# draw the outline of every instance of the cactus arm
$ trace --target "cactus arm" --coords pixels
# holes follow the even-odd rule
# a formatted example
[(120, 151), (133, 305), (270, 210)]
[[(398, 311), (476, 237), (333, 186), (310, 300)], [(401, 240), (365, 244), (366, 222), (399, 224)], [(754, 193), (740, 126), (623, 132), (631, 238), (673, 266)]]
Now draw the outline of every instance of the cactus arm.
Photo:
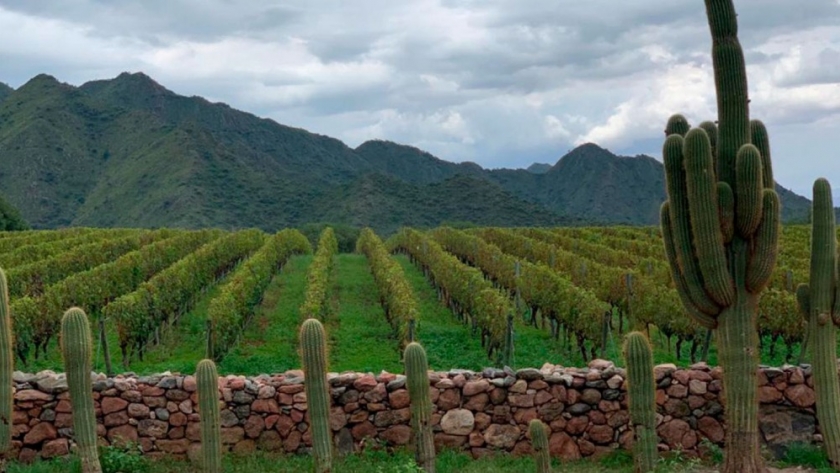
[(3, 458), (11, 447), (12, 433), (12, 424), (14, 383), (12, 378), (14, 366), (13, 337), (12, 331), (13, 327), (10, 312), (8, 286), (5, 272), (0, 268), (0, 454)]
[(529, 433), (531, 437), (537, 473), (550, 473), (550, 459), (548, 437), (549, 429), (540, 419), (532, 419), (529, 423)]
[(758, 150), (762, 159), (762, 166), (763, 188), (768, 189), (775, 190), (775, 183), (773, 174), (769, 138), (766, 128), (762, 121), (753, 119), (750, 122), (751, 142)]
[(719, 312), (710, 314), (702, 312), (693, 302), (685, 279), (680, 272), (677, 263), (675, 246), (673, 241), (672, 228), (670, 220), (669, 207), (669, 202), (665, 201), (661, 207), (660, 215), (663, 239), (665, 244), (666, 257), (669, 261), (672, 272), (672, 277), (675, 283), (676, 290), (683, 304), (692, 318), (698, 323), (707, 328), (715, 328), (717, 322), (715, 317)]
[(692, 240), (685, 172), (683, 165), (683, 138), (678, 135), (670, 135), (663, 146), (663, 156), (666, 172), (666, 184), (669, 201), (668, 207), (669, 211), (670, 228), (676, 259), (676, 264), (685, 280), (690, 299), (700, 312), (710, 314), (719, 314), (720, 308), (709, 296), (703, 288), (699, 265), (695, 256)]
[(305, 390), (307, 398), (307, 405), (310, 421), (313, 455), (315, 459), (316, 473), (330, 473), (332, 469), (332, 441), (329, 423), (330, 407), (329, 388), (327, 384), (327, 370), (326, 337), (323, 325), (317, 319), (309, 318), (302, 324), (300, 332), (300, 340), (305, 381)]
[(678, 135), (683, 136), (688, 132), (690, 128), (690, 124), (684, 116), (680, 114), (675, 114), (669, 117), (665, 130), (666, 137), (674, 134)]
[(759, 226), (756, 232), (755, 245), (750, 255), (749, 265), (747, 269), (747, 289), (754, 294), (763, 290), (772, 278), (773, 269), (776, 265), (778, 241), (780, 233), (780, 204), (778, 196), (775, 191), (768, 189), (763, 189), (763, 215)]
[(716, 199), (717, 195), (717, 185), (715, 181), (710, 142), (705, 132), (699, 128), (694, 128), (686, 136), (684, 142), (685, 168), (691, 226), (698, 261), (706, 292), (721, 306), (730, 305), (734, 298), (734, 288), (732, 278), (728, 270)]
[(404, 352), (406, 383), (409, 393), (412, 429), (415, 441), (415, 458), (417, 465), (427, 473), (435, 473), (435, 449), (432, 428), (432, 419), (433, 407), (431, 401), (428, 373), (428, 364), (425, 351), (419, 343), (413, 342), (407, 345)]
[(720, 225), (724, 243), (729, 244), (734, 236), (735, 230), (734, 222), (735, 208), (735, 202), (733, 193), (731, 187), (727, 184), (723, 182), (717, 182), (718, 200), (718, 206)]
[(702, 129), (707, 132), (706, 133), (709, 139), (711, 147), (713, 161), (714, 165), (713, 169), (717, 170), (717, 152), (718, 130), (717, 126), (714, 122), (710, 121), (704, 121), (697, 126)]
[(809, 317), (810, 311), (810, 288), (808, 284), (801, 283), (796, 290), (796, 299), (798, 308), (805, 321), (807, 322)]
[(209, 359), (204, 359), (199, 362), (196, 369), (196, 379), (198, 391), (200, 422), (201, 451), (204, 471), (208, 473), (222, 473), (222, 460), (219, 399), (218, 376), (216, 367), (213, 361)]
[(80, 309), (74, 307), (66, 311), (62, 317), (61, 332), (61, 347), (70, 395), (73, 428), (78, 446), (83, 473), (101, 473), (102, 469), (99, 460), (96, 427), (96, 417), (94, 407), (91, 374), (92, 342), (90, 326), (86, 314)]
[(632, 332), (627, 335), (624, 345), (624, 357), (626, 362), (627, 372), (629, 411), (635, 436), (634, 455), (635, 471), (639, 473), (649, 472), (653, 470), (658, 459), (657, 439), (655, 430), (656, 424), (656, 413), (654, 373), (651, 347), (646, 337), (641, 332)]
[(763, 188), (762, 165), (761, 157), (757, 148), (750, 144), (746, 144), (739, 150), (736, 160), (736, 180), (737, 184), (736, 201), (736, 227), (740, 235), (747, 239), (753, 235), (761, 221), (763, 200), (762, 193)]
[(725, 182), (731, 186), (735, 186), (735, 163), (737, 152), (743, 144), (750, 142), (750, 136), (747, 77), (744, 56), (738, 37), (737, 15), (732, 0), (705, 0), (708, 21), (712, 38), (712, 59), (715, 79), (718, 116), (717, 169), (718, 180)]

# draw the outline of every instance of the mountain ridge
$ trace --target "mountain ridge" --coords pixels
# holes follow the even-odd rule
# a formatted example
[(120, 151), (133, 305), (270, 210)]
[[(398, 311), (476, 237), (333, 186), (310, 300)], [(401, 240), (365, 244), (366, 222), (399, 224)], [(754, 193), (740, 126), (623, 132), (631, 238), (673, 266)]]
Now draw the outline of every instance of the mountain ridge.
[[(39, 74), (17, 89), (0, 89), (0, 183), (9, 201), (35, 229), (73, 225), (106, 226), (258, 227), (268, 230), (324, 221), (365, 226), (389, 233), (403, 224), (434, 226), (447, 221), (469, 221), (484, 225), (658, 224), (658, 209), (665, 197), (663, 164), (649, 156), (622, 157), (590, 142), (571, 150), (552, 165), (536, 163), (527, 169), (485, 169), (472, 162), (453, 163), (418, 148), (385, 140), (370, 140), (352, 149), (340, 140), (286, 125), (195, 96), (188, 97), (174, 93), (145, 74), (124, 72), (112, 79), (90, 81), (78, 87), (62, 83), (51, 75)], [(810, 201), (780, 186), (785, 221), (805, 219)]]

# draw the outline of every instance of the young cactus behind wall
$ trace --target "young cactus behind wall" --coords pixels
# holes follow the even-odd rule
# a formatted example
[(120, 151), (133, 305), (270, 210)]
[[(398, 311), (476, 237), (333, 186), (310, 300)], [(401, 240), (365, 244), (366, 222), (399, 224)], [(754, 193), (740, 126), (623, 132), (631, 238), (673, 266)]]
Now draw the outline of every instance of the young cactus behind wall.
[(407, 345), (404, 352), (406, 382), (409, 393), (413, 435), (415, 440), (415, 458), (417, 465), (427, 473), (435, 473), (435, 450), (431, 418), (433, 411), (430, 393), (428, 373), (428, 364), (425, 351), (419, 343), (413, 342)]
[(658, 459), (658, 441), (656, 432), (655, 405), (655, 394), (654, 373), (651, 347), (645, 335), (640, 332), (632, 332), (627, 335), (624, 345), (624, 356), (627, 368), (628, 394), (629, 410), (634, 433), (634, 464), (636, 473), (652, 472)]
[(529, 432), (531, 437), (537, 473), (550, 473), (550, 459), (548, 439), (548, 428), (540, 419), (532, 419), (529, 424)]
[(12, 430), (13, 395), (13, 384), (12, 374), (14, 369), (12, 323), (10, 313), (8, 287), (6, 276), (4, 271), (0, 268), (0, 458), (4, 459), (11, 446)]
[(322, 324), (317, 319), (311, 318), (303, 322), (300, 332), (300, 341), (302, 352), (303, 369), (305, 374), (305, 389), (310, 423), (313, 452), (316, 468), (316, 473), (328, 473), (332, 471), (332, 443), (331, 430), (329, 425), (330, 405), (329, 388), (327, 384), (327, 372), (326, 335)]
[(92, 344), (90, 326), (86, 314), (80, 309), (75, 307), (66, 311), (62, 318), (61, 329), (61, 346), (71, 403), (73, 429), (76, 442), (78, 446), (83, 473), (101, 473), (102, 471), (98, 456), (97, 445), (96, 420), (94, 407), (91, 374)]
[(196, 377), (199, 404), (202, 465), (206, 473), (221, 473), (222, 469), (221, 463), (222, 461), (219, 398), (218, 377), (216, 366), (211, 359), (204, 359), (198, 363), (196, 370)]
[(824, 448), (833, 468), (840, 471), (840, 381), (838, 381), (836, 348), (836, 331), (835, 326), (840, 320), (840, 298), (837, 293), (838, 285), (837, 247), (835, 217), (830, 184), (824, 179), (818, 179), (813, 187), (811, 251), (810, 268), (810, 285), (801, 284), (797, 289), (797, 300), (800, 311), (807, 321), (811, 339), (811, 351), (817, 418), (824, 441)]
[(718, 111), (718, 128), (711, 122), (690, 130), (684, 117), (676, 116), (668, 123), (663, 151), (668, 199), (662, 206), (660, 217), (666, 253), (678, 293), (688, 312), (696, 322), (715, 331), (727, 400), (725, 411), (726, 445), (722, 473), (754, 473), (766, 471), (760, 454), (758, 424), (758, 300), (775, 266), (778, 246), (780, 205), (773, 178), (767, 133), (760, 121), (750, 121), (744, 55), (737, 36), (737, 17), (732, 0), (704, 0), (712, 39), (712, 51)]

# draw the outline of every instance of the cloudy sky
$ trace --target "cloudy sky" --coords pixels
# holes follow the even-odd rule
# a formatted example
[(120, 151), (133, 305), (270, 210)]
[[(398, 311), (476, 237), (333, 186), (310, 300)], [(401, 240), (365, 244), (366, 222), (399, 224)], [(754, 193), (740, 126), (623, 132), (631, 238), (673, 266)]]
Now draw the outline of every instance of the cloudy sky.
[[(176, 93), (201, 96), (290, 125), (339, 138), (351, 146), (376, 138), (414, 145), (450, 161), (474, 161), (486, 167), (524, 167), (535, 161), (552, 163), (577, 144), (591, 141), (625, 156), (644, 153), (659, 157), (664, 123), (670, 114), (681, 111), (694, 123), (715, 117), (709, 34), (702, 0), (587, 0), (287, 0), (0, 0), (0, 80), (16, 88), (38, 73), (47, 73), (73, 85), (118, 75), (121, 71), (144, 72)], [(814, 178), (825, 176), (840, 190), (840, 0), (737, 0), (742, 44), (747, 54), (753, 117), (764, 119), (769, 127), (777, 182), (809, 197)]]

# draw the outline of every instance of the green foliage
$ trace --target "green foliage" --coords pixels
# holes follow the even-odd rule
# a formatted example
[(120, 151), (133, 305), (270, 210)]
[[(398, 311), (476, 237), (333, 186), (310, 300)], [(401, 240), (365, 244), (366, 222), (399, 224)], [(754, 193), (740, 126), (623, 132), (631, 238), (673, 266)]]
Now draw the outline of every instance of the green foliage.
[(321, 320), (325, 320), (328, 313), (328, 301), (330, 285), (330, 277), (334, 264), (335, 255), (338, 251), (336, 238), (333, 229), (327, 226), (322, 232), (313, 261), (309, 268), (307, 290), (304, 302), (300, 309), (301, 315), (305, 318), (315, 318)]
[(91, 368), (92, 342), (89, 322), (84, 312), (76, 307), (66, 310), (62, 319), (61, 345), (71, 404), (73, 414), (72, 418), (75, 440), (79, 447), (79, 453), (82, 463), (83, 473), (102, 473), (102, 469), (99, 461), (97, 447), (96, 418), (92, 394)]
[(321, 235), (326, 228), (332, 228), (335, 236), (339, 253), (350, 253), (355, 250), (357, 241), (361, 232), (361, 228), (344, 224), (322, 223), (306, 223), (297, 228), (308, 240), (312, 248), (317, 248)]
[(418, 318), (417, 303), (411, 288), (408, 284), (402, 269), (396, 261), (392, 258), (379, 237), (369, 228), (364, 228), (357, 242), (357, 251), (364, 254), (369, 262), (372, 273), (379, 290), (381, 303), (388, 321), (397, 333), (402, 345), (406, 344), (409, 336), (409, 327), (416, 322)]
[(302, 354), (302, 363), (305, 376), (305, 386), (313, 449), (316, 466), (316, 473), (331, 473), (333, 465), (333, 448), (331, 431), (329, 422), (330, 414), (330, 394), (327, 382), (327, 357), (326, 336), (323, 326), (317, 319), (310, 318), (303, 322), (300, 331), (300, 343)]
[(0, 196), (0, 231), (20, 231), (29, 230), (30, 228), (29, 224), (23, 219), (18, 209), (14, 207), (4, 198)]
[(150, 471), (151, 467), (150, 460), (142, 455), (142, 447), (138, 444), (124, 442), (116, 445), (112, 445), (100, 448), (99, 454), (103, 473), (146, 473)]
[(224, 284), (215, 298), (210, 302), (207, 317), (210, 322), (213, 352), (209, 356), (219, 361), (235, 342), (248, 319), (262, 299), (263, 294), (274, 274), (292, 255), (313, 252), (309, 242), (298, 230), (286, 229), (266, 238), (264, 245), (237, 268), (235, 272)]
[(128, 365), (131, 355), (135, 353), (141, 353), (150, 337), (160, 326), (176, 317), (193, 306), (199, 293), (204, 289), (215, 283), (218, 278), (242, 259), (264, 243), (265, 234), (258, 230), (252, 229), (230, 233), (206, 244), (194, 252), (179, 260), (139, 286), (137, 290), (114, 300), (103, 308), (104, 316), (115, 321), (118, 330), (124, 365)]

